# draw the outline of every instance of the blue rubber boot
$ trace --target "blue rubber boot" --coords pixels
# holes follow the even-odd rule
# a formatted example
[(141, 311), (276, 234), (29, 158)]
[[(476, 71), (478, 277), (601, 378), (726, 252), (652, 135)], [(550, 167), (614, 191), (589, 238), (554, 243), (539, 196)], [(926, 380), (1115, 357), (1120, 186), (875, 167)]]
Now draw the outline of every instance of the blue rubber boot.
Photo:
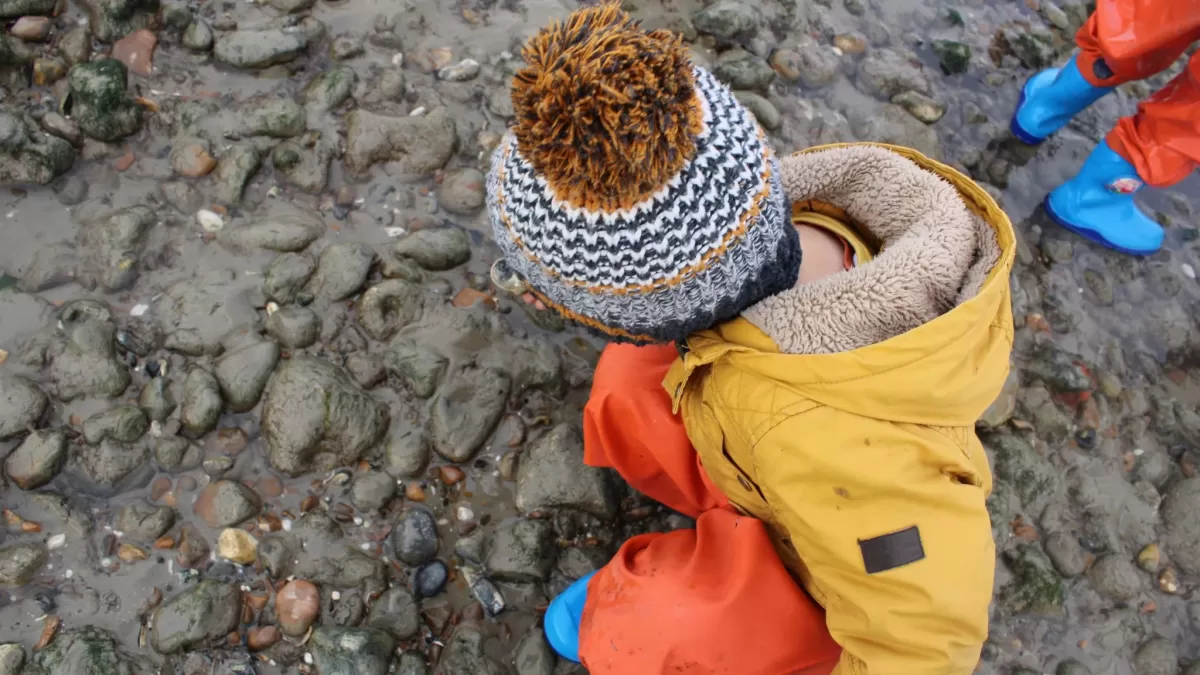
[(579, 663), (580, 624), (586, 600), (588, 584), (596, 572), (592, 572), (574, 582), (551, 602), (544, 617), (544, 631), (548, 642), (558, 655), (565, 659)]
[(1111, 91), (1112, 87), (1095, 87), (1084, 78), (1077, 65), (1075, 56), (1063, 67), (1044, 70), (1030, 78), (1024, 85), (1016, 111), (1010, 123), (1011, 132), (1021, 141), (1030, 145), (1036, 145), (1067, 124), (1074, 116)]
[(1159, 224), (1142, 213), (1134, 201), (1134, 195), (1143, 185), (1133, 165), (1111, 149), (1107, 142), (1101, 142), (1088, 158), (1076, 177), (1052, 191), (1045, 201), (1046, 212), (1061, 226), (1095, 242), (1121, 252), (1133, 255), (1149, 255), (1161, 248), (1164, 232)]

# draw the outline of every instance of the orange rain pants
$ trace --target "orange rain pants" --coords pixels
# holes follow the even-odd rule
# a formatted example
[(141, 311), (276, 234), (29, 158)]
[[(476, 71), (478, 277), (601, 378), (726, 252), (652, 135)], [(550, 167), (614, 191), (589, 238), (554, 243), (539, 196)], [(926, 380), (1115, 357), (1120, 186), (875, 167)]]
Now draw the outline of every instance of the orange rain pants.
[(580, 658), (593, 675), (829, 675), (841, 653), (826, 629), (823, 611), (793, 579), (778, 558), (763, 522), (738, 514), (708, 478), (661, 383), (677, 355), (674, 346), (612, 345), (605, 348), (596, 370), (591, 396), (584, 412), (585, 462), (593, 466), (615, 468), (634, 488), (676, 510), (697, 519), (696, 529), (643, 535), (627, 540), (614, 558), (591, 579), (580, 629)]
[[(1093, 86), (1108, 87), (1148, 77), (1165, 70), (1194, 43), (1200, 41), (1200, 3), (1195, 0), (1099, 0), (1096, 10), (1075, 37), (1081, 51), (1077, 59), (1081, 73)], [(1142, 181), (1156, 187), (1170, 186), (1186, 178), (1200, 163), (1200, 56), (1200, 51), (1192, 56), (1185, 71), (1139, 105), (1136, 115), (1120, 119), (1106, 139), (1112, 149), (1134, 165)], [(1094, 67), (1100, 58), (1113, 74), (1103, 79)]]

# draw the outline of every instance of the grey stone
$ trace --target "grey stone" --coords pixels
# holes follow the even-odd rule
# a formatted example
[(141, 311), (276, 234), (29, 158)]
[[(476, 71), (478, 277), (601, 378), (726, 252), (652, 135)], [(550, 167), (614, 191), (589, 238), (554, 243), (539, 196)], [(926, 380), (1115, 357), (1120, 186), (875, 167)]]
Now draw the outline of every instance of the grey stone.
[(357, 75), (353, 69), (345, 65), (333, 67), (318, 74), (304, 88), (303, 92), (307, 107), (314, 112), (324, 112), (338, 107), (350, 97), (357, 81)]
[(804, 86), (811, 88), (820, 88), (830, 84), (839, 76), (841, 69), (841, 59), (828, 47), (820, 44), (814, 40), (804, 40), (795, 48), (796, 60), (794, 66), (800, 81)]
[(397, 670), (396, 675), (429, 675), (429, 671), (426, 665), (424, 657), (419, 652), (405, 652), (400, 657)]
[(390, 475), (396, 477), (412, 477), (421, 474), (429, 459), (430, 451), (428, 435), (420, 428), (409, 427), (402, 431), (395, 430), (387, 442), (385, 453), (385, 468)]
[(311, 256), (295, 253), (284, 253), (276, 258), (267, 268), (264, 281), (264, 292), (271, 299), (284, 304), (292, 302), (303, 288), (316, 269), (316, 263)]
[(0, 549), (0, 586), (22, 586), (29, 582), (41, 568), (45, 562), (47, 554), (43, 544), (24, 543), (11, 545)]
[(268, 454), (273, 467), (293, 475), (350, 464), (382, 439), (387, 430), (389, 419), (387, 408), (356, 385), (343, 369), (322, 360), (306, 357), (294, 357), (277, 370), (269, 383), (262, 415), (262, 430), (268, 444)]
[(55, 7), (55, 3), (48, 0), (6, 0), (0, 3), (0, 19), (16, 19), (28, 15), (49, 15)]
[(1069, 578), (1076, 577), (1082, 574), (1085, 570), (1087, 562), (1087, 554), (1074, 536), (1066, 533), (1057, 532), (1049, 535), (1044, 542), (1045, 551), (1056, 569), (1062, 576)]
[(280, 357), (279, 345), (272, 341), (260, 340), (224, 355), (215, 362), (214, 372), (225, 402), (234, 413), (246, 412), (254, 408), (260, 399), (264, 388)]
[(213, 174), (216, 186), (214, 194), (218, 201), (230, 204), (240, 204), (247, 183), (260, 167), (262, 162), (262, 152), (255, 146), (247, 142), (233, 144), (221, 154)]
[(436, 522), (431, 514), (423, 508), (412, 508), (405, 512), (393, 528), (393, 549), (396, 556), (403, 563), (414, 566), (428, 562), (438, 553), (439, 539)]
[(714, 73), (719, 79), (728, 84), (731, 88), (749, 90), (764, 89), (774, 80), (775, 72), (767, 62), (761, 58), (742, 49), (733, 49), (722, 53), (718, 59)]
[(597, 570), (609, 561), (609, 557), (605, 551), (595, 547), (580, 547), (574, 546), (564, 550), (558, 557), (557, 566), (558, 571), (570, 580), (575, 580), (583, 577)]
[(125, 536), (135, 540), (146, 541), (152, 541), (165, 534), (175, 522), (176, 516), (175, 510), (168, 506), (157, 506), (143, 499), (138, 499), (129, 503), (118, 512), (115, 523), (115, 528), (123, 532)]
[(934, 124), (946, 114), (946, 105), (942, 102), (914, 91), (907, 91), (892, 97), (891, 102), (902, 107), (914, 117), (925, 124)]
[(385, 473), (377, 472), (368, 472), (358, 476), (353, 483), (351, 490), (351, 499), (356, 508), (365, 511), (374, 511), (380, 509), (390, 501), (396, 492), (396, 481)]
[(346, 356), (344, 366), (356, 384), (365, 389), (371, 389), (378, 385), (386, 378), (387, 374), (382, 358), (378, 355), (359, 351)]
[(1103, 556), (1096, 561), (1089, 571), (1088, 575), (1093, 587), (1100, 595), (1117, 602), (1127, 602), (1135, 598), (1143, 587), (1141, 576), (1133, 563), (1122, 556), (1110, 554)]
[(184, 36), (181, 40), (185, 47), (193, 52), (208, 52), (212, 47), (214, 40), (212, 36), (212, 29), (208, 22), (201, 18), (195, 18), (184, 30)]
[(302, 349), (310, 346), (316, 342), (319, 336), (320, 328), (320, 319), (314, 311), (305, 307), (285, 307), (278, 310), (268, 317), (265, 327), (268, 334), (285, 348), (294, 349)]
[(449, 578), (449, 570), (445, 563), (439, 560), (433, 560), (419, 567), (409, 580), (413, 593), (419, 598), (435, 597), (443, 591)]
[[(252, 221), (244, 226), (224, 229), (220, 235), (220, 242), (235, 248), (258, 248), (281, 252), (300, 252), (321, 236), (324, 227), (320, 220), (312, 216), (296, 214), (285, 214), (266, 217)], [(291, 287), (306, 268), (305, 260), (314, 267), (306, 274), (311, 275), (316, 266), (309, 257), (296, 255), (292, 257), (279, 256), (267, 272), (267, 288), (280, 287), (286, 290)], [(277, 263), (288, 267), (274, 271), (280, 278), (273, 283), (270, 277)], [(281, 302), (290, 302), (291, 298), (275, 298)], [(279, 262), (286, 259), (286, 263)]]
[(1042, 381), (1054, 394), (1077, 393), (1092, 390), (1095, 385), (1080, 362), (1078, 358), (1048, 343), (1040, 349), (1026, 367), (1026, 373), (1034, 379)]
[(107, 439), (111, 439), (123, 443), (131, 443), (137, 441), (145, 434), (149, 427), (149, 421), (144, 412), (137, 406), (118, 406), (91, 416), (84, 421), (82, 429), (85, 440), (90, 444), (97, 444)]
[(1179, 657), (1175, 645), (1170, 641), (1161, 637), (1153, 637), (1138, 648), (1133, 660), (1133, 670), (1136, 675), (1176, 675), (1179, 671)]
[(1065, 599), (1065, 590), (1061, 580), (1054, 570), (1051, 563), (1043, 553), (1034, 546), (1023, 546), (1005, 557), (1014, 579), (1001, 591), (1000, 600), (1007, 611), (1015, 613), (1028, 613), (1045, 616), (1061, 616)]
[(202, 490), (194, 504), (194, 511), (212, 528), (233, 527), (255, 516), (261, 511), (262, 499), (255, 491), (239, 482), (228, 480), (218, 480), (211, 483)]
[(445, 111), (440, 109), (422, 116), (391, 117), (374, 114), (361, 109), (355, 109), (346, 115), (346, 141), (345, 164), (350, 173), (361, 175), (366, 173), (372, 164), (381, 161), (393, 162), (398, 173), (413, 175), (428, 175), (443, 167), (453, 154), (456, 142), (455, 123)]
[(20, 675), (23, 666), (25, 662), (25, 654), (23, 649), (20, 644), (10, 643), (0, 644), (0, 675)]
[(759, 26), (763, 19), (754, 5), (736, 0), (721, 0), (692, 15), (692, 22), (697, 31), (710, 35), (727, 42), (735, 42), (753, 37), (758, 31)]
[(196, 445), (186, 438), (175, 436), (164, 436), (156, 442), (154, 450), (155, 457), (163, 469), (167, 471), (184, 471), (193, 469), (200, 465), (202, 458), (202, 452)]
[(431, 433), (434, 450), (444, 457), (455, 462), (469, 461), (495, 428), (506, 406), (511, 385), (509, 376), (503, 372), (485, 368), (466, 367), (452, 374), (434, 401), (431, 414)]
[(734, 92), (736, 99), (752, 112), (755, 118), (763, 128), (769, 131), (777, 130), (782, 124), (782, 117), (777, 108), (768, 100), (762, 96), (753, 92), (739, 91)]
[(436, 392), (448, 365), (448, 359), (430, 348), (420, 345), (405, 338), (401, 337), (392, 341), (384, 357), (384, 363), (389, 372), (399, 379), (412, 394), (420, 398), (428, 398)]
[(1040, 513), (1050, 501), (1054, 500), (1062, 492), (1062, 481), (1056, 468), (1022, 438), (1007, 433), (986, 437), (985, 442), (994, 452), (997, 477), (1014, 488), (1026, 510), (1032, 513)]
[(358, 320), (364, 331), (374, 340), (385, 341), (406, 325), (419, 318), (423, 305), (423, 293), (419, 285), (400, 279), (389, 279), (373, 286), (362, 294), (356, 306)]
[(60, 430), (40, 430), (30, 433), (16, 449), (6, 457), (4, 464), (5, 472), (11, 480), (24, 490), (33, 490), (46, 484), (60, 472), (66, 459), (67, 449), (66, 435)]
[(319, 257), (316, 271), (307, 286), (316, 298), (331, 302), (343, 300), (357, 293), (365, 283), (376, 255), (368, 245), (357, 243), (339, 243), (328, 247)]
[(930, 95), (930, 85), (928, 79), (919, 66), (913, 64), (915, 59), (890, 49), (880, 49), (870, 53), (859, 63), (856, 83), (863, 92), (885, 99), (889, 99), (908, 90)]
[(322, 675), (386, 675), (389, 669), (394, 641), (386, 632), (370, 628), (349, 628), (320, 625), (314, 631), (309, 645), (318, 671)]
[(423, 229), (413, 232), (399, 239), (393, 247), (393, 253), (400, 258), (409, 258), (425, 269), (435, 271), (449, 270), (470, 260), (470, 239), (466, 232), (455, 227)]
[(119, 60), (108, 58), (81, 64), (71, 69), (67, 79), (72, 101), (71, 116), (85, 135), (98, 140), (109, 142), (131, 135), (141, 127), (143, 114), (142, 110), (126, 92), (127, 70)]
[(91, 55), (93, 37), (89, 26), (84, 25), (73, 28), (65, 33), (59, 43), (59, 50), (69, 64), (73, 66), (88, 62)]
[(884, 104), (877, 114), (867, 115), (857, 110), (850, 112), (854, 133), (859, 138), (869, 138), (873, 142), (879, 142), (910, 147), (933, 159), (940, 159), (943, 153), (941, 144), (934, 129), (916, 119), (903, 108), (894, 104)]
[(541, 520), (513, 519), (500, 525), (493, 535), (486, 559), (486, 565), (493, 577), (500, 581), (521, 582), (545, 581), (554, 563), (554, 533), (549, 523)]
[(6, 440), (30, 429), (43, 417), (48, 406), (49, 401), (46, 395), (32, 382), (20, 376), (0, 373), (0, 440)]
[(188, 373), (184, 383), (181, 411), (181, 421), (189, 433), (198, 437), (215, 428), (223, 408), (220, 385), (216, 377), (205, 369), (194, 366)]
[(155, 650), (163, 654), (169, 654), (204, 646), (210, 642), (224, 639), (227, 634), (237, 628), (241, 612), (241, 593), (237, 586), (212, 580), (204, 580), (163, 603), (154, 613), (151, 642)]
[(97, 627), (85, 626), (79, 628), (62, 630), (47, 647), (35, 653), (21, 675), (136, 675), (153, 668), (148, 664), (123, 653), (119, 648), (113, 635)]
[[(0, 106), (0, 181), (7, 184), (18, 183), (48, 184), (67, 172), (73, 164), (76, 154), (70, 142), (55, 135), (41, 133), (34, 119), (25, 112), (11, 106)], [(3, 46), (17, 44), (13, 39), (0, 40), (0, 66), (7, 64), (22, 67), (23, 59), (14, 59), (3, 54)], [(60, 201), (65, 191), (59, 191)], [(69, 179), (65, 179), (64, 185), (69, 185)]]
[(154, 377), (147, 381), (139, 395), (138, 404), (145, 412), (151, 421), (163, 422), (175, 411), (176, 405), (169, 391), (166, 378), (160, 377)]
[(295, 13), (310, 9), (316, 4), (316, 0), (269, 0), (268, 4), (276, 9), (286, 13)]
[(72, 456), (69, 462), (74, 471), (91, 483), (93, 489), (110, 492), (126, 482), (131, 476), (147, 474), (149, 468), (146, 461), (148, 453), (147, 448), (141, 444), (125, 444), (108, 439), (82, 453)]
[(307, 128), (307, 116), (304, 108), (292, 100), (272, 97), (272, 98), (253, 98), (240, 105), (236, 113), (237, 122), (234, 127), (234, 132), (244, 136), (262, 135), (278, 138), (290, 138), (304, 133)]
[(443, 209), (453, 214), (467, 216), (475, 214), (481, 210), (485, 201), (485, 186), (486, 180), (482, 172), (473, 168), (459, 168), (447, 172), (438, 188), (438, 205)]
[(416, 635), (421, 627), (419, 603), (408, 590), (402, 587), (393, 587), (384, 593), (374, 604), (367, 619), (367, 623), (370, 627), (385, 631), (398, 640), (406, 640)]
[(217, 61), (235, 67), (245, 69), (259, 69), (291, 61), (304, 52), (309, 42), (307, 34), (300, 27), (281, 29), (255, 30), (239, 30), (224, 35), (215, 41), (213, 54)]
[(612, 519), (618, 508), (616, 497), (606, 474), (600, 469), (586, 466), (583, 462), (583, 442), (577, 430), (567, 425), (560, 425), (530, 444), (518, 467), (516, 505), (519, 510), (526, 513), (545, 508), (569, 508), (583, 510), (605, 519)]
[(140, 267), (139, 257), (149, 231), (158, 221), (150, 207), (136, 206), (117, 211), (100, 220), (81, 227), (76, 238), (78, 250), (83, 251), (77, 273), (81, 281), (87, 285), (97, 284), (107, 291), (127, 290), (137, 280)]
[(514, 657), (516, 675), (553, 675), (556, 659), (541, 629), (533, 628), (519, 641)]
[(484, 637), (477, 626), (467, 621), (458, 626), (443, 653), (439, 663), (443, 675), (506, 675), (504, 668), (486, 655), (483, 645)]
[(89, 15), (89, 25), (97, 38), (104, 42), (114, 41), (136, 30), (149, 27), (153, 24), (158, 7), (158, 3), (151, 0), (86, 0), (80, 3)]
[(303, 190), (312, 193), (320, 193), (328, 183), (330, 163), (336, 154), (336, 146), (327, 139), (323, 137), (310, 145), (304, 143), (304, 139), (287, 141), (276, 146), (272, 152), (271, 158), (277, 172), (281, 173), (291, 183)]
[(1161, 513), (1165, 528), (1165, 546), (1173, 561), (1187, 574), (1195, 576), (1200, 574), (1200, 518), (1196, 518), (1200, 511), (1200, 479), (1191, 478), (1179, 482), (1171, 488), (1162, 504)]

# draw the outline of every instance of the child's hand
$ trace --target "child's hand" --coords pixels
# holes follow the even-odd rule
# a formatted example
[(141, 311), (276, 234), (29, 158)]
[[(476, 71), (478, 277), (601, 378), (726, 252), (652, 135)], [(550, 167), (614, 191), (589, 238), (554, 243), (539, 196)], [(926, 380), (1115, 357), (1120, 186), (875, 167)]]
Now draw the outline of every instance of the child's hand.
[(547, 309), (545, 305), (541, 300), (537, 299), (530, 293), (526, 293), (521, 296), (526, 305), (532, 305), (537, 311), (544, 311)]

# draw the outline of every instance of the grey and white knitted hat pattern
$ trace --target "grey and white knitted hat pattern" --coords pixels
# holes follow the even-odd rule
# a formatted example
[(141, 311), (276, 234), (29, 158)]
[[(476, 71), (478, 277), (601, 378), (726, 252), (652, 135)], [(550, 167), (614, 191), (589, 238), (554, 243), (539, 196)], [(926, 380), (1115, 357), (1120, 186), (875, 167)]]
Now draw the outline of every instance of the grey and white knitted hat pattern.
[(557, 197), (552, 187), (523, 156), (511, 132), (497, 148), (488, 180), (488, 208), (495, 238), (509, 265), (549, 307), (618, 341), (667, 343), (734, 317), (756, 302), (795, 285), (800, 262), (800, 249), (781, 184), (778, 163), (756, 121), (725, 86), (703, 68), (692, 67), (697, 101), (702, 110), (702, 130), (695, 139), (695, 154), (664, 186), (632, 207), (607, 211), (582, 209)]

